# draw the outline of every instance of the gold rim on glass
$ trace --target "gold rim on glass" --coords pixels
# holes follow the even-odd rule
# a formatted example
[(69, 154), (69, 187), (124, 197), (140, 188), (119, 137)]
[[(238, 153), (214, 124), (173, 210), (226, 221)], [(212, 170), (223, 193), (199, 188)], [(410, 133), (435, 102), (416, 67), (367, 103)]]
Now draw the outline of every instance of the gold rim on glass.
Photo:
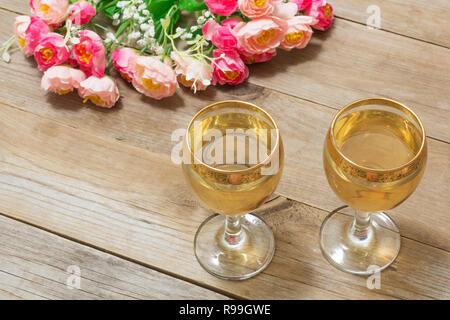
[[(424, 159), (420, 156), (426, 146), (426, 133), (420, 118), (409, 108), (403, 104), (391, 99), (385, 98), (366, 98), (358, 100), (347, 105), (338, 112), (333, 119), (329, 130), (333, 151), (337, 152), (340, 158), (349, 163), (354, 168), (362, 172), (368, 172), (366, 171), (377, 173), (392, 174), (397, 172), (403, 176), (406, 172), (405, 168), (414, 168), (420, 165)], [(415, 122), (419, 125), (422, 139), (420, 148), (415, 154), (413, 158), (403, 165), (397, 167), (386, 169), (379, 169), (371, 168), (356, 164), (356, 163), (343, 154), (339, 148), (337, 147), (334, 135), (335, 124), (342, 114), (352, 109), (363, 106), (367, 106), (368, 105), (392, 107), (405, 113), (414, 119)]]
[[(185, 136), (186, 142), (185, 144), (191, 156), (198, 161), (198, 164), (202, 165), (213, 171), (221, 173), (240, 173), (250, 171), (258, 168), (270, 162), (275, 152), (278, 148), (280, 138), (278, 125), (272, 117), (265, 110), (260, 107), (256, 105), (251, 103), (238, 100), (226, 100), (218, 102), (208, 105), (197, 112), (189, 123), (186, 132)], [(244, 106), (248, 109), (254, 108), (257, 111), (263, 114), (271, 123), (275, 127), (272, 129), (276, 130), (276, 139), (275, 144), (270, 153), (264, 160), (248, 168), (239, 170), (226, 170), (215, 168), (205, 163), (202, 159), (198, 159), (192, 151), (191, 149), (189, 133), (192, 125), (201, 115), (224, 104), (234, 104), (240, 107)]]

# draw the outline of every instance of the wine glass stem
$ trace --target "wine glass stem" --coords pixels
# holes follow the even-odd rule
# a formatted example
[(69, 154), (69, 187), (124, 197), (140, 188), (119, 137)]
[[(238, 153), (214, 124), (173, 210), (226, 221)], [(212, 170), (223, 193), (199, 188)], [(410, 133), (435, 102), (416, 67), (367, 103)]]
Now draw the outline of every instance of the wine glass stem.
[(227, 215), (226, 218), (225, 232), (224, 234), (225, 242), (230, 246), (236, 246), (240, 244), (244, 241), (245, 234), (242, 229), (241, 222), (241, 216), (239, 215)]
[(357, 210), (355, 210), (354, 220), (351, 227), (349, 231), (352, 238), (361, 241), (367, 240), (371, 235), (370, 224), (371, 226), (371, 213)]

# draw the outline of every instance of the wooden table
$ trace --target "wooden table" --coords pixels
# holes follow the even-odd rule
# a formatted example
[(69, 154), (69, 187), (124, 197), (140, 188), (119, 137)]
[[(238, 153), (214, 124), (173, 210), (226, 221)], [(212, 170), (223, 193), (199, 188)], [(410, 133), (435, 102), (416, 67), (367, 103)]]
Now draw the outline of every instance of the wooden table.
[[(333, 0), (336, 17), (334, 27), (325, 33), (317, 32), (307, 48), (288, 53), (279, 51), (278, 56), (270, 62), (250, 67), (250, 79), (238, 87), (216, 87), (195, 95), (181, 88), (173, 97), (158, 102), (142, 96), (122, 81), (118, 81), (124, 99), (113, 109), (106, 110), (83, 104), (75, 94), (65, 96), (47, 95), (39, 88), (41, 75), (33, 61), (16, 52), (10, 64), (1, 62), (0, 98), (0, 298), (64, 299), (146, 298), (225, 299), (450, 299), (450, 22), (450, 1), (444, 0)], [(276, 239), (276, 254), (270, 266), (261, 274), (249, 280), (240, 282), (222, 281), (211, 276), (200, 267), (193, 254), (194, 234), (200, 223), (212, 213), (200, 207), (186, 185), (179, 167), (170, 161), (172, 131), (186, 126), (196, 111), (210, 103), (225, 99), (240, 99), (256, 103), (273, 115), (281, 128), (286, 148), (286, 168), (277, 193), (282, 197), (259, 212), (273, 229)], [(396, 262), (381, 274), (381, 289), (368, 290), (365, 278), (340, 272), (325, 261), (318, 246), (319, 227), (327, 213), (341, 205), (327, 184), (322, 167), (321, 153), (324, 136), (333, 114), (350, 101), (370, 96), (383, 96), (398, 100), (412, 107), (421, 117), (428, 133), (429, 160), (425, 176), (415, 193), (405, 203), (390, 212), (402, 231), (402, 249)], [(13, 20), (17, 14), (29, 14), (28, 1), (3, 0), (0, 6), (0, 38), (3, 42), (11, 35)], [(381, 30), (366, 28), (367, 7), (374, 4), (381, 8)], [(81, 269), (81, 289), (67, 289), (68, 267), (74, 265)]]

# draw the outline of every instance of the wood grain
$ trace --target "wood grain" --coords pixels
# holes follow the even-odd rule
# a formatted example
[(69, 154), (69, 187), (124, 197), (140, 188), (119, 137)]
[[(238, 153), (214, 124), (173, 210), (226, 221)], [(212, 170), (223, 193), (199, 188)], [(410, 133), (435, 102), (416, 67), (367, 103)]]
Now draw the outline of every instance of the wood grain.
[[(63, 238), (0, 215), (0, 282), (0, 299), (152, 299), (228, 299), (227, 297), (214, 292), (111, 255)], [(80, 289), (70, 289), (67, 285), (67, 279), (72, 274), (67, 271), (69, 266), (78, 266), (81, 272)]]
[[(37, 69), (29, 68), (29, 62), (19, 55), (13, 64), (26, 72), (22, 73), (15, 73), (11, 65), (0, 64), (0, 69), (9, 74), (8, 80), (4, 79), (0, 93), (4, 102), (19, 108), (89, 132), (97, 136), (110, 138), (169, 157), (176, 142), (171, 142), (171, 135), (174, 130), (185, 127), (195, 113), (204, 106), (215, 101), (230, 99), (239, 99), (251, 101), (264, 107), (276, 120), (280, 126), (286, 147), (286, 167), (278, 192), (288, 197), (322, 209), (332, 210), (341, 204), (329, 187), (323, 172), (321, 156), (324, 136), (335, 111), (333, 109), (250, 84), (244, 84), (235, 88), (211, 88), (207, 91), (194, 96), (188, 90), (180, 90), (177, 95), (163, 101), (156, 101), (143, 97), (123, 82), (119, 81), (123, 98), (122, 103), (115, 109), (109, 110), (83, 105), (78, 96), (74, 94), (63, 96), (48, 94), (44, 100), (45, 93), (39, 89), (40, 73)], [(450, 217), (447, 209), (450, 205), (450, 198), (441, 196), (450, 192), (450, 145), (434, 140), (430, 140), (428, 168), (418, 189), (412, 197), (392, 212), (404, 235), (416, 240), (449, 250), (450, 244), (447, 227), (450, 223)], [(17, 95), (16, 88), (23, 85), (29, 89)]]
[(446, 0), (432, 0), (425, 3), (421, 0), (329, 0), (333, 7), (335, 16), (365, 24), (371, 13), (367, 13), (369, 6), (377, 5), (380, 9), (381, 19), (381, 29), (389, 31), (450, 48), (450, 34), (448, 30), (450, 27), (450, 22), (448, 18), (450, 14), (450, 2)]
[[(444, 46), (450, 47), (450, 33), (446, 31), (450, 28), (448, 17), (450, 14), (450, 3), (446, 0), (433, 0), (425, 3), (421, 0), (330, 0), (329, 3), (333, 5), (334, 14), (338, 19), (341, 18), (365, 24), (370, 14), (367, 12), (367, 8), (372, 5), (376, 5), (380, 7), (382, 20), (381, 29)], [(22, 0), (2, 0), (1, 7), (17, 13), (28, 14), (30, 13), (28, 1)]]
[[(411, 298), (449, 299), (450, 282), (449, 235), (450, 177), (449, 86), (450, 54), (448, 49), (379, 30), (367, 30), (365, 26), (339, 19), (329, 33), (318, 33), (307, 49), (280, 54), (272, 62), (252, 66), (249, 81), (237, 87), (211, 88), (194, 96), (181, 88), (174, 97), (160, 101), (145, 98), (123, 82), (118, 82), (124, 97), (115, 109), (107, 110), (83, 104), (75, 94), (63, 96), (45, 95), (39, 88), (40, 74), (33, 61), (15, 53), (11, 64), (0, 63), (0, 71), (8, 77), (0, 78), (0, 212), (56, 233), (214, 290), (239, 298), (315, 299), (360, 298), (380, 299)], [(184, 182), (179, 168), (169, 160), (174, 143), (169, 139), (173, 130), (185, 127), (196, 111), (209, 103), (225, 99), (242, 99), (261, 105), (275, 118), (281, 129), (286, 148), (286, 169), (278, 190), (280, 194), (303, 203), (282, 198), (261, 212), (275, 231), (277, 250), (274, 261), (263, 274), (245, 282), (232, 283), (215, 279), (200, 268), (192, 252), (193, 237), (198, 225), (211, 213), (199, 207)], [(407, 103), (415, 109), (424, 121), (429, 137), (429, 162), (423, 181), (411, 198), (390, 213), (398, 224), (404, 237), (399, 258), (392, 267), (382, 273), (382, 289), (372, 291), (365, 288), (365, 278), (344, 274), (331, 267), (321, 256), (317, 241), (320, 224), (328, 211), (342, 205), (329, 188), (322, 170), (321, 153), (324, 136), (334, 112), (352, 100), (370, 95), (384, 95)], [(0, 9), (0, 40), (9, 37), (15, 14)], [(20, 12), (21, 4), (6, 0), (0, 6), (16, 5)]]
[[(255, 84), (338, 109), (355, 100), (372, 96), (384, 96), (403, 102), (416, 111), (423, 121), (429, 135), (450, 143), (450, 133), (447, 127), (450, 117), (450, 50), (445, 48), (381, 30), (370, 30), (366, 26), (337, 18), (333, 27), (325, 33), (317, 32), (308, 46), (304, 49), (287, 52), (278, 49), (278, 56), (268, 62), (251, 66), (249, 82)], [(0, 39), (8, 39), (12, 31), (12, 24), (15, 13), (0, 11)], [(28, 9), (26, 4), (24, 8), (18, 6), (17, 11), (27, 13)]]
[(365, 26), (342, 20), (337, 20), (334, 26), (325, 33), (316, 33), (309, 44), (305, 49), (286, 52), (279, 50), (277, 57), (268, 62), (252, 66), (250, 73), (249, 82), (274, 89), (297, 97), (338, 109), (355, 100), (372, 96), (382, 96), (403, 102), (412, 108), (422, 120), (429, 135), (444, 141), (450, 142), (450, 133), (448, 129), (450, 118), (450, 50), (445, 48), (379, 30), (369, 30)]
[[(383, 273), (387, 286), (379, 291), (370, 291), (365, 286), (365, 279), (341, 273), (324, 260), (318, 248), (317, 237), (320, 224), (327, 212), (292, 201), (296, 206), (284, 205), (261, 213), (274, 230), (277, 241), (277, 252), (274, 261), (263, 274), (247, 281), (237, 283), (218, 280), (204, 272), (195, 260), (192, 250), (193, 239), (196, 228), (211, 213), (199, 207), (184, 182), (179, 168), (171, 163), (168, 156), (145, 151), (107, 138), (100, 138), (41, 117), (3, 105), (0, 109), (1, 164), (0, 177), (0, 212), (49, 229), (57, 233), (132, 259), (212, 288), (216, 288), (233, 296), (245, 298), (290, 298), (294, 299), (359, 298), (444, 298), (448, 296), (449, 252), (413, 241), (404, 240), (399, 267)], [(402, 285), (399, 290), (395, 289), (397, 281)], [(423, 266), (427, 266), (427, 274), (423, 275)], [(416, 269), (418, 259), (422, 267)], [(415, 279), (405, 284), (406, 279)]]

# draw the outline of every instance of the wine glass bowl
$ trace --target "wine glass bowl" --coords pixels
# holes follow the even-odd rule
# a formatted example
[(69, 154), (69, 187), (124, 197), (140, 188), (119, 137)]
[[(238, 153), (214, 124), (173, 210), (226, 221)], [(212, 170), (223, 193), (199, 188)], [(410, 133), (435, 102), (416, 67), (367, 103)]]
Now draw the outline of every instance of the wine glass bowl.
[(323, 254), (337, 268), (354, 274), (370, 274), (375, 267), (379, 270), (383, 270), (393, 262), (397, 256), (400, 248), (400, 234), (394, 222), (383, 211), (393, 209), (407, 199), (417, 187), (423, 175), (426, 163), (427, 153), (426, 135), (420, 119), (407, 107), (390, 99), (372, 98), (357, 101), (345, 107), (335, 115), (324, 142), (323, 161), (326, 176), (333, 191), (341, 200), (356, 211), (355, 218), (335, 211), (325, 219), (321, 229), (320, 241)]
[(223, 101), (208, 106), (197, 113), (188, 126), (184, 143), (182, 169), (190, 188), (203, 205), (219, 214), (208, 218), (200, 227), (196, 234), (194, 251), (198, 260), (205, 270), (220, 278), (227, 279), (246, 279), (262, 271), (271, 261), (274, 251), (274, 238), (272, 232), (262, 219), (248, 213), (258, 208), (269, 198), (276, 188), (281, 177), (284, 161), (283, 145), (276, 122), (262, 109), (252, 104), (239, 101)]

